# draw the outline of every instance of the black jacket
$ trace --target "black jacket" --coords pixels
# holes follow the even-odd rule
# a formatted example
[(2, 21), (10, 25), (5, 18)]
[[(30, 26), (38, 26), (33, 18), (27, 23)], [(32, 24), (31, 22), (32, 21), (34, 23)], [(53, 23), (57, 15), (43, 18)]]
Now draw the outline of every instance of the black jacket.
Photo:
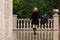
[(31, 23), (37, 25), (39, 24), (39, 20), (40, 16), (38, 12), (33, 12), (30, 18), (32, 21)]

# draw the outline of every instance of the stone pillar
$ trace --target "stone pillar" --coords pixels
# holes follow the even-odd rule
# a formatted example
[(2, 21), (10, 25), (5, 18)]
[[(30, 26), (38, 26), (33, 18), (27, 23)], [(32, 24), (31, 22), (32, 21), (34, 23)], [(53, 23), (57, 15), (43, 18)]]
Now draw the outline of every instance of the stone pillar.
[(3, 22), (3, 12), (4, 14), (3, 10), (4, 6), (3, 8), (3, 0), (0, 0), (0, 40), (3, 40), (3, 25), (4, 27)]
[(3, 37), (4, 35), (4, 40), (13, 40), (12, 38), (12, 34), (13, 28), (12, 30), (13, 26), (13, 18), (12, 20), (13, 16), (13, 14), (12, 10), (13, 12), (12, 8), (13, 10), (12, 3), (14, 1), (10, 0), (4, 0), (4, 29), (3, 27), (4, 31), (3, 29), (4, 34)]
[(13, 22), (12, 24), (13, 21), (12, 16), (13, 18), (12, 14), (12, 10), (13, 12), (12, 7), (12, 0), (0, 0), (0, 40), (13, 40), (12, 37), (12, 32)]
[(53, 12), (54, 12), (53, 19), (54, 20), (53, 25), (54, 23), (53, 32), (53, 40), (59, 40), (59, 15), (58, 14), (59, 10), (58, 9), (54, 9)]
[(54, 29), (59, 29), (59, 15), (58, 14), (59, 10), (58, 9), (54, 9), (53, 11), (54, 13), (53, 17), (54, 21)]
[(13, 29), (16, 29), (17, 27), (17, 15), (13, 15)]
[[(17, 15), (13, 15), (13, 29), (17, 29)], [(18, 38), (18, 32), (17, 31), (13, 31), (13, 40), (18, 40), (17, 36)]]

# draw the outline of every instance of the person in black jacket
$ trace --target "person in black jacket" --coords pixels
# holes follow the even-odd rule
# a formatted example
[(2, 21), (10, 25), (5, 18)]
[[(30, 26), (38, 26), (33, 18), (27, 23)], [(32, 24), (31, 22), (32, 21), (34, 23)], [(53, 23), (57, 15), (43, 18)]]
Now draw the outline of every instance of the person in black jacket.
[(36, 28), (39, 24), (39, 18), (40, 18), (37, 7), (34, 7), (33, 12), (30, 18), (31, 20), (31, 22), (33, 26), (34, 34), (36, 34)]

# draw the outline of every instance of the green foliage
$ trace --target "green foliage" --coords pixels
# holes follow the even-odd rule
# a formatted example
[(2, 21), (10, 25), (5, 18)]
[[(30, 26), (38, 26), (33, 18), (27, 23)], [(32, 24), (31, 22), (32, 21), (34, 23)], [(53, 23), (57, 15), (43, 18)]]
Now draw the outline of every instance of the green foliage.
[(41, 15), (46, 14), (44, 13), (49, 13), (50, 18), (51, 18), (53, 14), (52, 10), (54, 9), (52, 8), (59, 8), (60, 10), (60, 4), (59, 6), (60, 0), (13, 0), (13, 14), (17, 14), (18, 16), (18, 18), (30, 18), (32, 11), (33, 13), (33, 8), (36, 6), (37, 7), (40, 14)]

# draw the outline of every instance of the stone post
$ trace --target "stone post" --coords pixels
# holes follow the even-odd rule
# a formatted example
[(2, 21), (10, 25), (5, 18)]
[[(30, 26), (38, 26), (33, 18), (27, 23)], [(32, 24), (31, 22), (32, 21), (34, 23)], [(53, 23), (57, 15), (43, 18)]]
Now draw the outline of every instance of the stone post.
[(3, 10), (4, 6), (3, 8), (3, 0), (0, 0), (0, 40), (3, 40), (3, 26), (4, 28), (3, 22), (4, 24), (3, 19), (3, 12), (4, 14)]
[(58, 16), (59, 9), (53, 9), (54, 14), (53, 17), (54, 22), (52, 23), (54, 24), (53, 27), (54, 25), (53, 30), (53, 40), (59, 40), (59, 14)]
[(4, 34), (3, 37), (4, 35), (4, 40), (13, 40), (12, 33), (13, 35), (13, 0), (3, 0), (4, 4), (4, 26), (3, 30)]
[[(13, 29), (17, 29), (17, 15), (13, 15)], [(18, 34), (17, 36), (18, 32), (17, 31), (13, 31), (13, 40), (18, 40), (17, 38)]]
[(14, 1), (10, 0), (0, 0), (0, 40), (13, 40), (12, 34), (13, 34), (12, 30), (13, 31), (12, 27), (13, 29), (13, 14), (12, 10), (13, 12), (12, 8), (13, 10), (12, 3)]
[(13, 29), (16, 29), (17, 27), (17, 15), (13, 15)]

